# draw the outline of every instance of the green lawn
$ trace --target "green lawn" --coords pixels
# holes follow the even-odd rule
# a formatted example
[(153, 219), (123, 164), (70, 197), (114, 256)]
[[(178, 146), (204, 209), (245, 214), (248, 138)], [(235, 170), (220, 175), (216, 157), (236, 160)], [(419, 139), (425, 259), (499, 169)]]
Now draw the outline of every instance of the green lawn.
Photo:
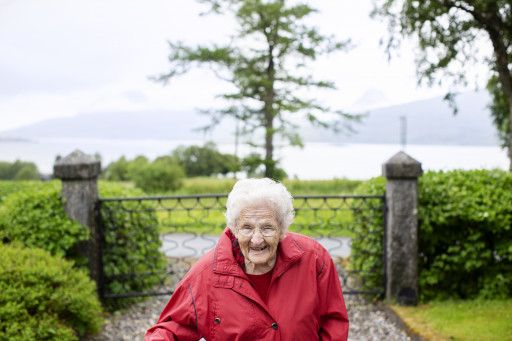
[(507, 300), (486, 300), (450, 301), (434, 302), (414, 307), (390, 306), (404, 321), (412, 331), (429, 341), (512, 341), (512, 299)]
[[(330, 195), (349, 194), (353, 193), (355, 189), (362, 181), (356, 180), (341, 179), (323, 180), (306, 180), (284, 179), (283, 183), (292, 195)], [(199, 177), (184, 178), (183, 186), (179, 189), (173, 192), (166, 194), (173, 195), (213, 194), (229, 193), (232, 189), (237, 180), (229, 178)]]

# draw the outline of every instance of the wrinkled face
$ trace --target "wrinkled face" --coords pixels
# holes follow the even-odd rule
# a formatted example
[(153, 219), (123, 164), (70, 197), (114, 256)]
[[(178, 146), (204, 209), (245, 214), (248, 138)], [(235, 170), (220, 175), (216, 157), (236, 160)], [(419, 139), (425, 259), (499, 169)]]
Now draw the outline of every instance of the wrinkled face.
[(277, 249), (281, 235), (281, 230), (272, 209), (251, 208), (242, 210), (236, 226), (235, 233), (240, 245), (241, 250), (245, 258), (246, 272), (250, 274), (262, 274), (268, 272), (275, 266)]

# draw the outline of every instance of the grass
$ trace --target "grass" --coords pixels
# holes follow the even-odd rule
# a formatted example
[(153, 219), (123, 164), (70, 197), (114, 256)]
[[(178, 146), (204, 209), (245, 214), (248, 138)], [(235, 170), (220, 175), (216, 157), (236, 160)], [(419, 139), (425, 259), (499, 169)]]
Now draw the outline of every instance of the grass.
[[(363, 181), (355, 180), (342, 179), (324, 180), (308, 180), (286, 179), (282, 181), (292, 195), (329, 195), (352, 194), (356, 187)], [(230, 178), (198, 177), (184, 179), (183, 186), (179, 189), (168, 195), (183, 195), (206, 194), (218, 194), (229, 193), (232, 189), (237, 180)]]
[(353, 194), (355, 189), (363, 182), (359, 180), (338, 179), (328, 180), (308, 180), (286, 179), (282, 181), (283, 183), (293, 196), (300, 195), (332, 195)]
[(230, 178), (199, 177), (195, 177), (193, 178), (188, 178), (184, 179), (182, 187), (174, 192), (170, 193), (170, 195), (185, 195), (208, 194), (222, 194), (229, 193), (232, 189), (237, 180)]
[(394, 305), (390, 306), (402, 319), (412, 331), (428, 341), (512, 341), (512, 299), (506, 300), (455, 300), (434, 302), (414, 307), (407, 307)]

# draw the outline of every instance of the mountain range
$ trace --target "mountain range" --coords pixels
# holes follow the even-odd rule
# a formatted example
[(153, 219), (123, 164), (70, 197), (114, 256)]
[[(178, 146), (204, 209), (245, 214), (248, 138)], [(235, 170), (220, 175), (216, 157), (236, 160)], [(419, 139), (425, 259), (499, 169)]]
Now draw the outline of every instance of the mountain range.
[[(488, 94), (483, 92), (463, 92), (456, 97), (458, 112), (455, 116), (448, 104), (439, 97), (364, 112), (361, 123), (353, 124), (356, 133), (346, 134), (336, 134), (320, 128), (314, 129), (306, 123), (299, 122), (301, 135), (306, 142), (361, 143), (375, 143), (398, 144), (404, 139), (407, 144), (462, 145), (500, 145), (487, 106), (490, 99)], [(101, 112), (82, 114), (71, 117), (49, 119), (7, 131), (0, 132), (0, 139), (76, 138), (99, 139), (157, 139), (190, 140), (207, 139), (219, 142), (233, 141), (236, 127), (234, 120), (228, 118), (223, 121), (212, 131), (206, 134), (196, 130), (209, 123), (209, 118), (193, 111), (177, 111), (153, 110), (145, 111)]]

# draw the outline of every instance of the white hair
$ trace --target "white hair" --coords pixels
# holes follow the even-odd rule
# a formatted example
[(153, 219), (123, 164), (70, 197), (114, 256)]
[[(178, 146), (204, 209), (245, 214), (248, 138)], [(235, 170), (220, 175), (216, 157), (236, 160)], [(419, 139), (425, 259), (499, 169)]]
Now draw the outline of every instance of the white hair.
[(294, 218), (294, 211), (292, 203), (293, 198), (284, 185), (268, 178), (254, 179), (241, 179), (235, 184), (227, 199), (226, 206), (227, 210), (224, 214), (227, 220), (227, 224), (234, 234), (236, 225), (242, 210), (248, 208), (266, 206), (270, 208), (275, 212), (277, 221), (280, 225), (282, 235), (285, 236)]

